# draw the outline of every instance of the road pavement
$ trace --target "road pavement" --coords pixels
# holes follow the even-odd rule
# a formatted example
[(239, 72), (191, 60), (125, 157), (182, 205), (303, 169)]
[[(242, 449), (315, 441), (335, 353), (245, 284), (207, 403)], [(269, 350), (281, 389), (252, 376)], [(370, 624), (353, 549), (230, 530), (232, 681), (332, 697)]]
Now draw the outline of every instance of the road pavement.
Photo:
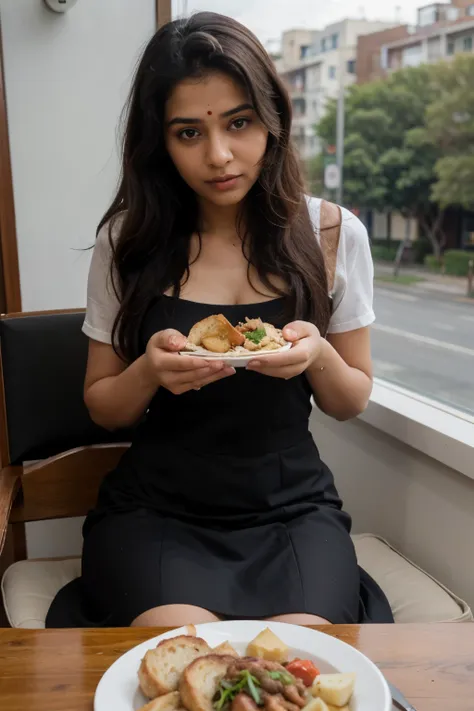
[(447, 296), (397, 287), (375, 285), (375, 310), (377, 319), (372, 328), (372, 351), (375, 375), (474, 415), (474, 302), (466, 303)]

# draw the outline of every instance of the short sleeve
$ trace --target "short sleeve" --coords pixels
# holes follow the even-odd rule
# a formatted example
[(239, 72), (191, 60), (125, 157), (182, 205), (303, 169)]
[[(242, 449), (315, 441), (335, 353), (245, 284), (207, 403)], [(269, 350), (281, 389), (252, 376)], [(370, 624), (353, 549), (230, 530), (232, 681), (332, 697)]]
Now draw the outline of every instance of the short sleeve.
[(93, 251), (89, 272), (87, 292), (87, 306), (85, 319), (82, 330), (91, 339), (108, 344), (112, 344), (112, 330), (119, 308), (120, 304), (113, 286), (110, 269), (112, 260), (112, 250), (109, 240), (109, 225), (105, 224), (99, 231)]
[(361, 221), (352, 212), (342, 208), (342, 222), (335, 277), (332, 295), (333, 299), (333, 311), (327, 333), (340, 333), (366, 327), (375, 321), (375, 315), (373, 309), (373, 287), (374, 271), (367, 230)]

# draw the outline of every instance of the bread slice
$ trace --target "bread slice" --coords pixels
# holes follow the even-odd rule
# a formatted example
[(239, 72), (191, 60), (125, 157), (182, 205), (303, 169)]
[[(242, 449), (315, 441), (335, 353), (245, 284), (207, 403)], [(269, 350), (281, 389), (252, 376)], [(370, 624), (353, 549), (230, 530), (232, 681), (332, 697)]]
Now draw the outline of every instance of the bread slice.
[(207, 336), (202, 339), (201, 344), (205, 349), (214, 353), (227, 353), (231, 348), (231, 344), (227, 336), (222, 337), (218, 336)]
[(141, 708), (140, 711), (185, 711), (180, 695), (178, 691), (175, 691), (156, 698)]
[(227, 672), (228, 668), (234, 661), (234, 657), (214, 654), (211, 654), (202, 658), (196, 660), (186, 668), (182, 676), (179, 689), (184, 706), (190, 711), (214, 711), (213, 704), (213, 699), (217, 690), (219, 683)]
[(239, 653), (233, 648), (229, 641), (225, 641), (213, 649), (213, 654), (225, 655), (229, 655), (233, 657), (240, 657)]
[(343, 707), (348, 704), (353, 693), (355, 685), (356, 677), (356, 673), (337, 673), (333, 674), (322, 674), (315, 678), (312, 688), (312, 692), (313, 696), (319, 697), (327, 704), (331, 704), (337, 707)]
[(141, 663), (138, 673), (140, 687), (145, 695), (151, 699), (177, 690), (182, 673), (187, 666), (196, 659), (210, 653), (211, 649), (203, 639), (193, 636), (183, 635), (161, 641), (156, 648), (147, 651)]
[[(223, 314), (219, 314), (210, 316), (196, 323), (191, 329), (188, 336), (188, 341), (196, 346), (203, 345), (204, 339), (217, 339), (223, 342), (227, 342), (230, 344), (228, 349), (233, 346), (242, 345), (245, 340), (245, 336), (236, 330)], [(219, 349), (217, 352), (226, 352)], [(212, 341), (208, 342), (212, 345)]]

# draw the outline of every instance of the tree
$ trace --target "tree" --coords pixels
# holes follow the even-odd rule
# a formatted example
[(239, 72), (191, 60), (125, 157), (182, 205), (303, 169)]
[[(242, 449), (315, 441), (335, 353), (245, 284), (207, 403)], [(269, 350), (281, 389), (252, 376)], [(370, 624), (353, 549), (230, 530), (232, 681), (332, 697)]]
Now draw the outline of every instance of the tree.
[[(441, 148), (425, 131), (425, 119), (427, 108), (435, 100), (437, 87), (436, 78), (437, 66), (423, 65), (419, 67), (404, 69), (394, 73), (387, 79), (363, 85), (355, 85), (349, 89), (346, 100), (344, 182), (345, 200), (352, 204), (388, 211), (399, 211), (407, 218), (418, 217), (432, 243), (434, 252), (439, 255), (443, 244), (441, 229), (442, 215), (437, 214), (433, 201), (433, 190), (436, 179), (435, 167), (441, 156)], [(318, 135), (328, 143), (334, 142), (336, 133), (336, 104), (331, 103), (326, 114), (317, 127)]]
[(442, 154), (436, 162), (435, 169), (437, 180), (432, 189), (432, 198), (443, 208), (452, 205), (458, 205), (468, 209), (474, 209), (474, 56), (467, 54), (462, 54), (457, 56), (453, 62), (439, 65), (435, 79), (437, 91), (437, 96), (427, 109), (426, 118), (426, 133), (429, 141), (440, 146)]

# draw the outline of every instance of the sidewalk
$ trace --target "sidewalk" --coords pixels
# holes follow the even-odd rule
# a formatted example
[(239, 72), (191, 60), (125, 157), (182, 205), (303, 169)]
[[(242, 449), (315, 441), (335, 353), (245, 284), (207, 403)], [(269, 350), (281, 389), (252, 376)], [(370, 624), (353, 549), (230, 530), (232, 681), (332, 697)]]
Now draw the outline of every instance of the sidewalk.
[[(467, 277), (450, 276), (432, 273), (419, 267), (408, 265), (402, 265), (399, 274), (400, 277), (408, 276), (421, 280), (404, 287), (409, 289), (433, 292), (442, 293), (452, 296), (467, 297)], [(385, 262), (375, 262), (375, 280), (379, 277), (389, 277), (393, 275), (393, 265)], [(380, 282), (387, 286), (395, 286), (400, 287), (404, 285), (395, 282), (386, 281)]]

